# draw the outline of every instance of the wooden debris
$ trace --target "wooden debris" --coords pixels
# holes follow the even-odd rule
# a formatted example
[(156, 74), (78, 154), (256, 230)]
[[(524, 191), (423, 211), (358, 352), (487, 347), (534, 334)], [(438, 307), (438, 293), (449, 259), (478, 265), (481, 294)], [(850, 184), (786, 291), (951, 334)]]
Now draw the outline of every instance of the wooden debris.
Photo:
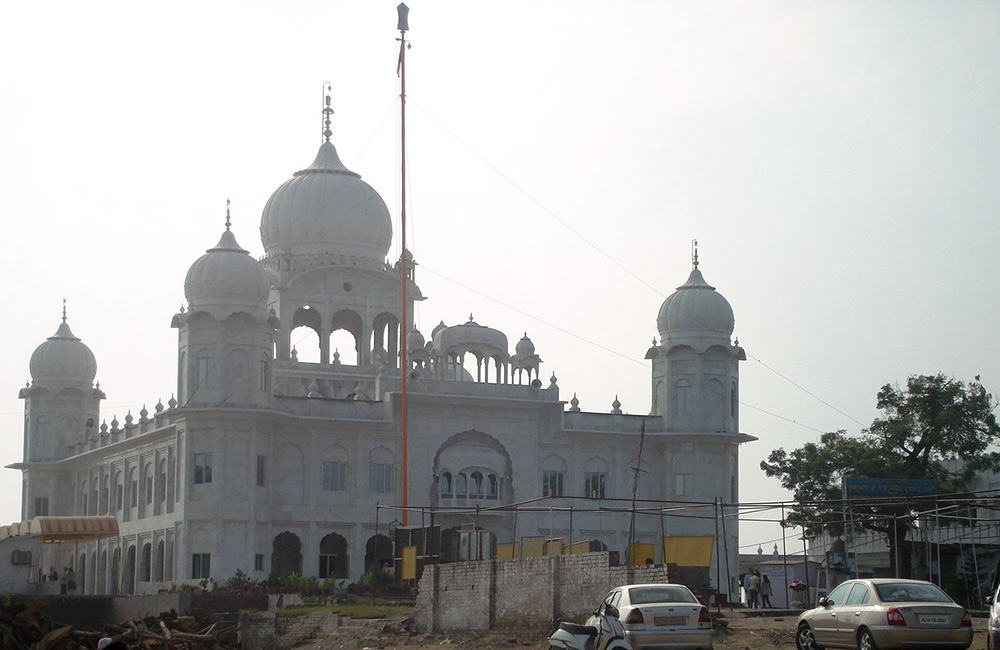
[(0, 604), (0, 646), (5, 650), (95, 650), (100, 639), (109, 636), (113, 642), (110, 650), (232, 650), (238, 649), (236, 624), (227, 626), (198, 613), (179, 616), (173, 611), (135, 621), (127, 621), (105, 625), (103, 631), (75, 630), (72, 626), (54, 623), (49, 616), (47, 604), (35, 599), (25, 598), (6, 604)]

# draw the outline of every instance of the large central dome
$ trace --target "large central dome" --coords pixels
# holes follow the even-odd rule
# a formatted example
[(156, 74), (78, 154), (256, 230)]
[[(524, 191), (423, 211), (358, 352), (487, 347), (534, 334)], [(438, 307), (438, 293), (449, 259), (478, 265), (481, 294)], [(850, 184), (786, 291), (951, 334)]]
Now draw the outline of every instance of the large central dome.
[(392, 233), (391, 219), (385, 203), (376, 191), (342, 163), (333, 144), (328, 141), (322, 144), (314, 162), (307, 168), (298, 172), (273, 193), (262, 212), (261, 237), (266, 255), (327, 255), (383, 264), (390, 246)]

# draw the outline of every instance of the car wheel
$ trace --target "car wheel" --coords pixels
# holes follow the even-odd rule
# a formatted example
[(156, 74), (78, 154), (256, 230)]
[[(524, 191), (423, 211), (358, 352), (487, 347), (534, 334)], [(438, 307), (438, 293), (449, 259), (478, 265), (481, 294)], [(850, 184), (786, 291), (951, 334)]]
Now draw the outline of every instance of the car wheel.
[(812, 629), (807, 623), (802, 623), (797, 630), (795, 639), (796, 643), (796, 648), (799, 650), (822, 650), (820, 646), (816, 644)]
[(858, 632), (857, 643), (858, 650), (877, 650), (877, 645), (869, 629), (863, 629)]

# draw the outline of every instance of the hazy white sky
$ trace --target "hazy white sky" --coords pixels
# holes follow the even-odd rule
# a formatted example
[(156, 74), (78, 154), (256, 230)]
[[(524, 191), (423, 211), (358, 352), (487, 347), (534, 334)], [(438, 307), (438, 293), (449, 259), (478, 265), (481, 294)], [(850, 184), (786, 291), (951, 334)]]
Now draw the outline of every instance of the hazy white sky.
[[(576, 392), (584, 410), (608, 412), (616, 395), (628, 413), (649, 411), (649, 366), (642, 358), (655, 334), (658, 305), (688, 277), (691, 239), (699, 238), (703, 273), (734, 305), (736, 333), (751, 358), (742, 366), (742, 430), (761, 438), (742, 451), (742, 501), (771, 501), (788, 496), (757, 465), (774, 447), (797, 447), (830, 429), (856, 430), (872, 421), (877, 388), (913, 374), (943, 372), (1000, 391), (1000, 4), (993, 2), (569, 2), (411, 1), (408, 67), (409, 228), (420, 287), (429, 299), (418, 307), (417, 323), (426, 336), (440, 319), (452, 325), (469, 317), (506, 332), (512, 344), (527, 330), (567, 401)], [(32, 350), (55, 331), (65, 296), (72, 328), (97, 356), (106, 420), (169, 398), (175, 387), (176, 335), (169, 321), (182, 302), (187, 267), (219, 238), (229, 197), (239, 244), (260, 256), (259, 215), (270, 192), (311, 161), (320, 142), (321, 85), (333, 83), (334, 141), (344, 162), (381, 193), (394, 216), (399, 212), (396, 0), (267, 2), (84, 2), (8, 3), (0, 35), (0, 194), (9, 259), (3, 337), (8, 350), (0, 374), (0, 465), (21, 460), (23, 404), (18, 398)], [(0, 522), (19, 520), (19, 472), (0, 469)], [(781, 537), (777, 525), (743, 524), (744, 551)]]

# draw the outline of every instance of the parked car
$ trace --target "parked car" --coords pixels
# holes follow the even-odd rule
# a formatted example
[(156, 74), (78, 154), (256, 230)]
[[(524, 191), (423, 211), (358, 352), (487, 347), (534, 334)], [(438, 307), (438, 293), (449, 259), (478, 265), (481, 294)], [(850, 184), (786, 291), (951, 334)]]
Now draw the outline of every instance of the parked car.
[(989, 603), (989, 616), (987, 630), (987, 646), (988, 650), (1000, 650), (1000, 578), (1000, 574), (997, 574), (997, 578), (993, 578), (996, 583), (992, 592)]
[(668, 647), (678, 649), (707, 650), (712, 648), (712, 625), (708, 610), (686, 586), (678, 584), (637, 584), (617, 587), (608, 593), (595, 615), (588, 620), (587, 625), (596, 625), (602, 616), (612, 615), (618, 618), (624, 629), (625, 639), (633, 650)]
[(817, 650), (824, 647), (853, 648), (860, 650), (887, 650), (910, 647), (964, 649), (972, 645), (973, 631), (970, 613), (934, 584), (926, 581), (885, 578), (871, 579), (849, 580), (839, 585), (825, 598), (820, 598), (818, 607), (804, 612), (799, 616), (796, 633), (796, 645), (799, 650)]

